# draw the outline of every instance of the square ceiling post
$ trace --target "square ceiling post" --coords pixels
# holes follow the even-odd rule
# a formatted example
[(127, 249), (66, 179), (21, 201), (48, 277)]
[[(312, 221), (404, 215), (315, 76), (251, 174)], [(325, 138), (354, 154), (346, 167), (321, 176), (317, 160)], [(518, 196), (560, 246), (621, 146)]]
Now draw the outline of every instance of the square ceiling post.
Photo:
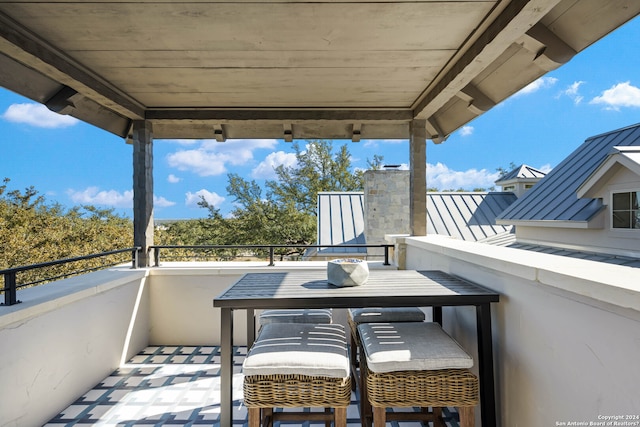
[(427, 211), (426, 188), (426, 120), (412, 120), (410, 124), (410, 219), (411, 236), (425, 236), (427, 228), (426, 225)]
[(139, 267), (146, 267), (150, 265), (150, 256), (148, 249), (154, 242), (153, 199), (153, 144), (152, 125), (147, 120), (133, 121), (133, 205), (134, 227), (134, 245), (142, 248), (138, 255)]

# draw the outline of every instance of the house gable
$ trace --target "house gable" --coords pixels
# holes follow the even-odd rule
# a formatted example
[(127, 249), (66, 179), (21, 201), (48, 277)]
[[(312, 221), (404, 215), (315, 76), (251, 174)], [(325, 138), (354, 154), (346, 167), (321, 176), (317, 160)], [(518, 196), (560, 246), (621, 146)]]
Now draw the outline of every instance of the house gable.
[[(577, 190), (577, 196), (580, 198), (588, 197), (593, 198), (601, 197), (602, 188), (614, 184), (619, 184), (624, 185), (626, 181), (632, 181), (627, 184), (633, 185), (633, 181), (640, 181), (640, 146), (632, 146), (628, 147), (614, 147), (612, 151), (606, 159), (587, 179)], [(623, 179), (615, 179), (616, 175), (622, 175), (628, 176)]]
[(548, 228), (555, 227), (572, 229), (579, 228), (585, 229), (602, 227), (601, 215), (605, 207), (602, 200), (598, 198), (578, 198), (578, 190), (607, 159), (613, 147), (640, 147), (640, 125), (635, 125), (589, 138), (536, 185), (521, 198), (503, 212), (497, 219), (498, 224), (506, 224)]

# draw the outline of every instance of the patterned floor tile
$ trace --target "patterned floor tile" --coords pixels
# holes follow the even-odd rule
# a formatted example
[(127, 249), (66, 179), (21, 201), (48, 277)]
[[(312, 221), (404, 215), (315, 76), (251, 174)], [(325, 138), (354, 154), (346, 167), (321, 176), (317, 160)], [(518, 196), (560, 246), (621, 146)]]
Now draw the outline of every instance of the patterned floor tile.
[[(47, 423), (44, 427), (82, 427), (89, 426), (112, 427), (135, 427), (139, 426), (176, 427), (219, 426), (220, 407), (219, 348), (214, 346), (150, 346), (145, 349), (82, 396)], [(247, 411), (242, 402), (242, 363), (246, 354), (246, 347), (236, 347), (234, 357), (234, 427), (243, 427), (247, 425)], [(358, 396), (354, 393), (347, 414), (348, 427), (360, 427)], [(456, 412), (445, 409), (443, 413), (448, 427), (459, 427)], [(284, 423), (276, 423), (276, 427), (301, 426), (307, 427), (320, 426), (325, 423)], [(391, 427), (417, 427), (423, 424), (416, 422), (390, 422)]]

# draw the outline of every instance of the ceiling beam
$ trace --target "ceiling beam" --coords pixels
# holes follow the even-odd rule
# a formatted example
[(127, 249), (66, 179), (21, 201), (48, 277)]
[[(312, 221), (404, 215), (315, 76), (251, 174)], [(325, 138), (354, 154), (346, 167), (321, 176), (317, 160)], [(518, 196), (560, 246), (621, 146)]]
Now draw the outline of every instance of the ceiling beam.
[(577, 52), (545, 26), (539, 23), (524, 34), (522, 46), (535, 54), (534, 63), (546, 71), (551, 71), (566, 63), (575, 56)]
[(426, 123), (427, 138), (432, 140), (435, 144), (439, 144), (445, 141), (448, 136), (444, 134), (441, 128), (435, 119), (436, 118), (430, 117), (432, 118), (427, 119), (425, 125)]
[(361, 130), (362, 124), (360, 123), (354, 123), (352, 127), (352, 139), (351, 137), (352, 142), (360, 142), (361, 138)]
[(506, 49), (530, 29), (532, 22), (537, 22), (541, 19), (562, 0), (512, 0), (500, 14), (449, 69), (437, 80), (435, 84), (425, 90), (413, 107), (414, 117), (425, 119), (431, 117), (503, 53)]
[(224, 128), (222, 124), (216, 124), (213, 126), (214, 130), (214, 134), (216, 141), (221, 142), (225, 142), (227, 138), (226, 135)]
[(468, 103), (467, 109), (476, 115), (480, 115), (492, 108), (497, 104), (472, 84), (469, 84), (462, 89), (457, 95), (457, 97)]
[(57, 81), (62, 85), (67, 86), (119, 114), (130, 119), (140, 120), (144, 118), (144, 106), (118, 90), (110, 84), (88, 70), (72, 59), (5, 15), (0, 12), (0, 52), (17, 61)]
[(293, 133), (292, 124), (288, 123), (284, 123), (286, 124), (283, 124), (284, 132), (284, 138), (283, 138), (285, 142), (292, 142), (293, 140)]
[(331, 121), (370, 122), (378, 121), (383, 122), (409, 122), (412, 118), (412, 112), (408, 109), (400, 109), (384, 110), (376, 109), (366, 110), (293, 109), (203, 109), (148, 109), (145, 115), (146, 120), (186, 120), (243, 121), (280, 121), (293, 124), (297, 121)]

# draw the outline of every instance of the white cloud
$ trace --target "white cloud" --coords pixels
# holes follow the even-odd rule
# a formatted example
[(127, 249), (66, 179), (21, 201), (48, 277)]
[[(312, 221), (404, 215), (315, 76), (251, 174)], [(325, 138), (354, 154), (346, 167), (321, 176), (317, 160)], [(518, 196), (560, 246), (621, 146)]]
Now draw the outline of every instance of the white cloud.
[(169, 166), (176, 168), (181, 171), (190, 171), (200, 176), (211, 176), (224, 174), (227, 171), (225, 163), (229, 161), (229, 156), (216, 153), (212, 153), (202, 149), (189, 150), (179, 151), (168, 155), (167, 159)]
[(573, 100), (574, 104), (580, 104), (584, 97), (579, 94), (579, 90), (580, 86), (584, 84), (584, 81), (576, 81), (573, 83), (560, 93), (560, 95), (564, 95), (568, 97)]
[(275, 168), (281, 165), (288, 167), (294, 166), (297, 162), (296, 155), (295, 153), (286, 153), (282, 151), (277, 151), (279, 152), (270, 153), (257, 167), (252, 170), (251, 177), (258, 179), (276, 179)]
[(57, 114), (51, 111), (41, 104), (31, 103), (11, 104), (2, 116), (7, 121), (18, 123), (22, 123), (41, 128), (62, 128), (72, 126), (80, 121), (70, 116)]
[(178, 177), (173, 174), (169, 174), (168, 178), (167, 176), (167, 181), (170, 183), (177, 183), (181, 181), (182, 179)]
[(601, 95), (594, 98), (590, 101), (590, 104), (603, 104), (608, 109), (619, 110), (620, 107), (640, 107), (640, 88), (631, 85), (629, 81), (622, 83), (620, 83), (604, 91)]
[(550, 164), (546, 164), (538, 168), (537, 169), (545, 173), (545, 174), (550, 172), (553, 168)]
[(217, 207), (226, 199), (214, 192), (210, 192), (205, 189), (201, 189), (195, 193), (187, 192), (185, 199), (185, 205), (191, 207), (198, 207), (198, 204), (203, 197), (210, 205)]
[(223, 174), (227, 172), (227, 164), (238, 166), (246, 164), (253, 160), (253, 151), (259, 149), (273, 149), (277, 144), (277, 140), (265, 139), (259, 139), (255, 140), (230, 140), (226, 142), (220, 142), (213, 140), (200, 140), (200, 147), (194, 149), (178, 151), (167, 156), (168, 165), (182, 171), (190, 171), (200, 176), (213, 176)]
[(154, 206), (157, 207), (165, 207), (174, 206), (176, 203), (169, 200), (163, 197), (159, 197), (154, 195)]
[(478, 170), (474, 169), (470, 169), (465, 171), (456, 171), (439, 162), (435, 165), (427, 163), (427, 186), (437, 188), (441, 190), (447, 190), (452, 189), (456, 190), (460, 188), (470, 190), (477, 188), (488, 188), (494, 186), (500, 174), (499, 172), (489, 172), (485, 169)]
[(515, 96), (525, 95), (533, 93), (541, 89), (552, 87), (559, 79), (552, 77), (541, 77), (523, 88), (514, 95)]
[(473, 134), (474, 128), (475, 127), (471, 126), (467, 125), (468, 126), (463, 126), (460, 130), (460, 135), (463, 136), (468, 136), (472, 134)]
[(128, 190), (121, 193), (115, 190), (101, 190), (97, 187), (93, 186), (82, 190), (75, 190), (71, 189), (67, 191), (67, 194), (74, 203), (82, 204), (101, 205), (105, 205), (120, 208), (131, 208), (133, 204), (133, 190)]
[[(67, 194), (73, 202), (78, 204), (101, 205), (117, 208), (133, 208), (133, 190), (128, 190), (121, 193), (115, 190), (101, 190), (97, 187), (93, 186), (82, 190), (77, 190), (71, 189), (67, 190)], [(154, 206), (161, 207), (175, 206), (175, 202), (172, 202), (163, 197), (154, 196)]]

